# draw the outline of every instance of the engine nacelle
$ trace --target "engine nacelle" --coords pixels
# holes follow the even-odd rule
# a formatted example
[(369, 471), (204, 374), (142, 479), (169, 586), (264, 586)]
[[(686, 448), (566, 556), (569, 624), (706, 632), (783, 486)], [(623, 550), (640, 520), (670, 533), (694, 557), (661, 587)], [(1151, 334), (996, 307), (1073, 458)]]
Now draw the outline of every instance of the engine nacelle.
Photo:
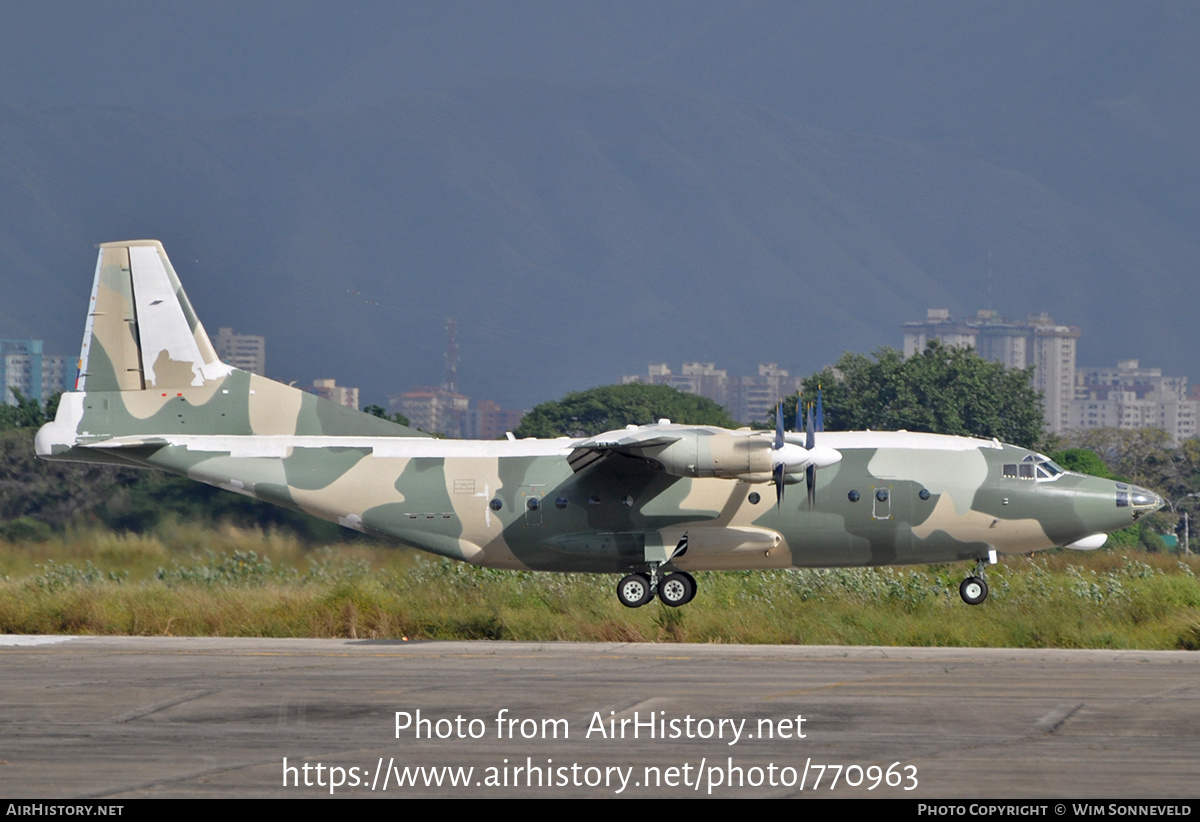
[(772, 441), (768, 436), (757, 434), (741, 434), (723, 431), (705, 432), (689, 432), (685, 437), (646, 457), (659, 463), (665, 472), (680, 477), (738, 479), (754, 482), (770, 481), (772, 474)]
[(630, 426), (624, 431), (607, 432), (591, 440), (578, 442), (568, 460), (575, 471), (584, 470), (598, 459), (618, 454), (650, 461), (671, 475), (692, 478), (716, 478), (766, 483), (774, 480), (776, 470), (782, 465), (785, 482), (796, 482), (795, 475), (803, 473), (807, 467), (823, 468), (841, 461), (841, 455), (836, 449), (816, 444), (809, 448), (792, 441), (775, 448), (775, 437), (765, 432), (733, 431), (712, 427), (673, 426), (663, 419), (657, 426)]

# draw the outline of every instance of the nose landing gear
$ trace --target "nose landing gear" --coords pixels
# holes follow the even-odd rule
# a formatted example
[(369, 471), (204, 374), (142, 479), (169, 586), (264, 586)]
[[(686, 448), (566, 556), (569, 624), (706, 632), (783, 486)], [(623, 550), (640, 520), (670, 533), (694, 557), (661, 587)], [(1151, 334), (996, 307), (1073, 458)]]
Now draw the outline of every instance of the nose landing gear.
[(989, 589), (984, 578), (984, 571), (986, 566), (997, 562), (997, 552), (993, 549), (988, 551), (988, 555), (984, 558), (977, 560), (974, 574), (966, 578), (960, 585), (960, 595), (964, 602), (971, 605), (978, 605), (988, 598)]
[(988, 597), (988, 587), (983, 577), (971, 576), (964, 580), (960, 585), (960, 595), (964, 602), (971, 605), (976, 605), (981, 603)]

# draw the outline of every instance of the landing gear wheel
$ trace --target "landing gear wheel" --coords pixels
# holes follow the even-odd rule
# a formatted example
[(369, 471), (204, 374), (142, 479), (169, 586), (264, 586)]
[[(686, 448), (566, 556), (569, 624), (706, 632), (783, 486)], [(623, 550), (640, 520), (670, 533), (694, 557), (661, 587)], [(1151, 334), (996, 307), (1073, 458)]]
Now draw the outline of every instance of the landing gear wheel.
[(694, 577), (689, 572), (679, 571), (678, 574), (688, 580), (691, 586), (691, 591), (684, 603), (685, 604), (689, 603), (695, 596), (698, 590), (698, 585)]
[(971, 605), (977, 605), (983, 602), (988, 596), (988, 587), (985, 581), (980, 577), (971, 576), (965, 579), (960, 585), (960, 595), (964, 602)]
[(653, 595), (649, 578), (642, 574), (632, 574), (625, 577), (617, 584), (617, 595), (620, 602), (627, 607), (636, 608), (645, 604), (651, 599)]
[(660, 600), (666, 605), (672, 607), (679, 607), (691, 600), (695, 593), (695, 584), (693, 579), (688, 575), (681, 572), (677, 572), (669, 575), (660, 582), (658, 593)]

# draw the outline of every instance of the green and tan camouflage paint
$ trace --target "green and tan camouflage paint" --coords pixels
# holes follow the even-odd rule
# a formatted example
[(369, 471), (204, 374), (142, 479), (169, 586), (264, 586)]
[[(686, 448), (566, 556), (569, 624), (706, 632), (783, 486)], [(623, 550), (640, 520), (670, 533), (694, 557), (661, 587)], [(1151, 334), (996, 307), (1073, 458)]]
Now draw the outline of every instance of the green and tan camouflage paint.
[[(772, 434), (661, 422), (581, 440), (506, 440), (491, 442), (440, 440), (220, 363), (159, 242), (135, 241), (100, 246), (77, 389), (63, 395), (56, 419), (39, 431), (36, 448), (42, 458), (155, 467), (441, 555), (487, 566), (555, 571), (626, 572), (669, 560), (666, 569), (696, 570), (908, 564), (980, 559), (990, 552), (1023, 553), (1071, 543), (1126, 526), (1162, 501), (1142, 490), (1141, 506), (1116, 504), (1121, 489), (1113, 482), (1066, 472), (1042, 481), (1005, 476), (1002, 468), (1029, 458), (1031, 451), (991, 441), (903, 432), (823, 432), (820, 443), (840, 452), (842, 461), (818, 471), (814, 505), (794, 490), (777, 505), (770, 474)], [(670, 558), (686, 534), (687, 551)]]

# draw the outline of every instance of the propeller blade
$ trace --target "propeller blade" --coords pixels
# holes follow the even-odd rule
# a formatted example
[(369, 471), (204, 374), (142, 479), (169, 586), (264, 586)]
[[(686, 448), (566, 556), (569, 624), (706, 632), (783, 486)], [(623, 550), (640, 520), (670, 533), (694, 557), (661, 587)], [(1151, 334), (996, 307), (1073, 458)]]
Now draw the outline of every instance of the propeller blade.
[[(782, 403), (777, 406), (775, 438), (771, 448), (772, 480), (776, 486), (777, 506), (782, 506), (784, 487), (789, 480), (789, 471), (797, 472), (804, 467), (810, 509), (815, 503), (816, 469), (836, 465), (842, 458), (841, 453), (826, 445), (816, 445), (815, 440), (815, 430), (823, 430), (823, 410), (820, 406), (820, 392), (814, 417), (814, 404), (809, 404), (806, 410), (802, 410), (798, 398), (797, 405), (797, 429), (801, 414), (806, 414), (805, 445), (787, 441), (784, 435)], [(821, 426), (817, 422), (817, 418), (821, 418)]]
[[(806, 467), (806, 479), (808, 503), (810, 509), (814, 506), (815, 500), (815, 486), (816, 466), (811, 463)], [(813, 406), (810, 404), (808, 408), (806, 422), (806, 448), (811, 452), (815, 445), (814, 419)], [(820, 394), (818, 392), (818, 402), (820, 398)]]
[(821, 387), (819, 385), (818, 390), (816, 404), (816, 409), (815, 432), (824, 432), (824, 427), (822, 395)]
[(776, 415), (776, 426), (773, 450), (777, 452), (778, 461), (772, 467), (773, 480), (776, 488), (777, 502), (777, 508), (781, 507), (784, 493), (786, 466), (782, 458), (782, 452), (785, 442), (784, 438), (783, 407), (782, 401), (777, 404)]

